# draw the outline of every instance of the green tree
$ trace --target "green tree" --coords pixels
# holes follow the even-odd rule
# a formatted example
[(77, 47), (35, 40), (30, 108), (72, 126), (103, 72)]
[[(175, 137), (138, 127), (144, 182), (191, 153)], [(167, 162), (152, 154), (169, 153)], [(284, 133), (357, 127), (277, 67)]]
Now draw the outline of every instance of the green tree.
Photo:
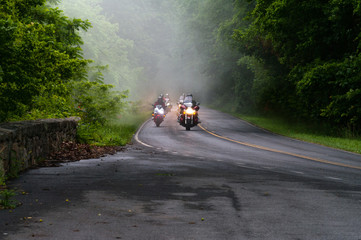
[(238, 50), (254, 57), (264, 64), (264, 69), (268, 69), (272, 76), (265, 85), (270, 93), (262, 97), (272, 99), (272, 103), (275, 109), (281, 109), (285, 113), (300, 117), (321, 121), (326, 120), (339, 126), (347, 126), (354, 129), (359, 129), (360, 123), (357, 115), (360, 111), (356, 99), (359, 95), (360, 83), (360, 72), (355, 66), (359, 63), (361, 18), (360, 2), (355, 0), (302, 1), (290, 0), (285, 1), (277, 0), (259, 0), (250, 14), (251, 25), (247, 28), (240, 28), (235, 31), (234, 38), (238, 43)]
[(86, 74), (86, 67), (89, 61), (82, 59), (80, 46), (82, 42), (77, 32), (81, 29), (86, 30), (91, 25), (86, 21), (82, 21), (78, 19), (70, 19), (64, 16), (60, 10), (51, 8), (45, 4), (45, 0), (32, 1), (18, 0), (20, 1), (1, 0), (0, 5), (0, 54), (1, 58), (0, 107), (0, 121), (18, 118), (42, 105), (43, 100), (49, 100), (53, 102), (61, 115), (62, 110), (68, 106), (70, 92), (66, 85), (72, 80), (84, 78)]
[(113, 23), (108, 15), (104, 13), (102, 5), (104, 0), (80, 0), (76, 1), (68, 0), (63, 0), (57, 6), (65, 11), (65, 15), (86, 19), (92, 23), (92, 27), (89, 31), (79, 33), (85, 43), (82, 46), (85, 57), (93, 60), (95, 62), (91, 65), (100, 66), (106, 66), (102, 71), (105, 83), (113, 85), (115, 89), (121, 91), (130, 90), (131, 94), (135, 95), (137, 86), (140, 85), (138, 81), (142, 68), (137, 66), (137, 65), (131, 58), (131, 54), (134, 50), (134, 41), (125, 37), (120, 36), (119, 31), (120, 31), (118, 23)]
[(218, 104), (223, 107), (226, 105), (234, 110), (243, 111), (250, 110), (254, 105), (254, 99), (252, 95), (253, 89), (253, 74), (244, 61), (238, 61), (245, 56), (243, 53), (235, 48), (236, 44), (232, 37), (235, 28), (245, 27), (249, 24), (241, 19), (248, 13), (249, 3), (245, 1), (237, 1), (203, 0), (201, 1), (191, 0), (185, 1), (178, 1), (181, 14), (181, 19), (186, 19), (184, 30), (180, 38), (188, 45), (188, 60), (190, 68), (197, 68), (201, 74), (202, 83), (204, 94), (212, 104)]

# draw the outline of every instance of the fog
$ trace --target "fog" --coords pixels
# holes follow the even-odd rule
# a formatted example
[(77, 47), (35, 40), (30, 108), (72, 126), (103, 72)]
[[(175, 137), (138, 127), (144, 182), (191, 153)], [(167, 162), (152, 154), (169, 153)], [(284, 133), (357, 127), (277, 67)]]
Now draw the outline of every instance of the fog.
[(104, 82), (114, 85), (116, 90), (129, 90), (130, 100), (138, 100), (153, 101), (161, 93), (170, 93), (171, 99), (176, 100), (182, 92), (193, 93), (198, 100), (202, 102), (202, 96), (207, 93), (206, 83), (200, 67), (201, 59), (198, 55), (193, 41), (189, 40), (195, 35), (189, 31), (185, 20), (181, 18), (186, 16), (180, 5), (183, 1), (171, 0), (61, 0), (57, 6), (69, 17), (87, 20), (92, 23), (92, 28), (85, 32), (81, 33), (84, 43), (82, 47), (84, 51), (84, 57), (95, 60), (93, 65), (102, 65), (108, 67), (104, 72)]

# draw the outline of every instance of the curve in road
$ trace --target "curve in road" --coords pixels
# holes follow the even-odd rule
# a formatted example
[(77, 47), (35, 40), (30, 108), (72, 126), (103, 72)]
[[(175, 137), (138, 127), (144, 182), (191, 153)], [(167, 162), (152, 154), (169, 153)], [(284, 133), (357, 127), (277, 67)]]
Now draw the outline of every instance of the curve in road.
[(288, 138), (272, 133), (256, 127), (244, 121), (227, 114), (214, 110), (203, 107), (200, 113), (203, 123), (189, 131), (187, 131), (177, 123), (175, 113), (169, 113), (160, 127), (155, 127), (153, 123), (150, 119), (141, 126), (135, 135), (135, 140), (144, 146), (186, 156), (198, 157), (200, 159), (214, 159), (218, 161), (232, 161), (238, 165), (268, 169), (296, 174), (308, 174), (314, 176), (323, 176), (328, 179), (341, 180), (347, 178), (350, 183), (360, 184), (361, 155), (322, 146)]

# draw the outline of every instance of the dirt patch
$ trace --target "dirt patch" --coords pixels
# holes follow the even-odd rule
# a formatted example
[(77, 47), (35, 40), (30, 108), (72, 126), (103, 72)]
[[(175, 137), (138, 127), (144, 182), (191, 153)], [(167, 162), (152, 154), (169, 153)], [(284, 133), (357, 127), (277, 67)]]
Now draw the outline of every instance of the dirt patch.
[(97, 146), (86, 144), (81, 144), (74, 142), (63, 142), (61, 146), (61, 150), (53, 153), (43, 162), (38, 166), (48, 166), (46, 167), (55, 166), (59, 166), (60, 163), (78, 161), (84, 159), (91, 159), (98, 158), (102, 157), (106, 155), (112, 155), (120, 151), (124, 151), (126, 147), (116, 146)]

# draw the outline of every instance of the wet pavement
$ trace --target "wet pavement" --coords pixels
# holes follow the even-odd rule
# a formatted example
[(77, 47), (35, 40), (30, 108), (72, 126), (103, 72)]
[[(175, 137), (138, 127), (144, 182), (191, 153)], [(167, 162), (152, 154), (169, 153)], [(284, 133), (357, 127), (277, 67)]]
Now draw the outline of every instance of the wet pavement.
[[(148, 147), (136, 141), (124, 151), (107, 157), (63, 164), (59, 167), (47, 167), (30, 170), (10, 182), (10, 187), (16, 187), (18, 193), (16, 197), (23, 205), (13, 210), (0, 210), (0, 239), (10, 240), (35, 239), (209, 239), (361, 239), (361, 183), (358, 170), (319, 163), (281, 154), (228, 143), (224, 140), (217, 139), (199, 128), (186, 131), (175, 123), (171, 114), (161, 127), (157, 128), (149, 121), (137, 135), (141, 141), (153, 147)], [(211, 128), (213, 123), (206, 120), (203, 125)], [(224, 135), (228, 132), (217, 129), (218, 133)], [(280, 144), (284, 149), (287, 144)], [(261, 134), (255, 129), (255, 134)]]

